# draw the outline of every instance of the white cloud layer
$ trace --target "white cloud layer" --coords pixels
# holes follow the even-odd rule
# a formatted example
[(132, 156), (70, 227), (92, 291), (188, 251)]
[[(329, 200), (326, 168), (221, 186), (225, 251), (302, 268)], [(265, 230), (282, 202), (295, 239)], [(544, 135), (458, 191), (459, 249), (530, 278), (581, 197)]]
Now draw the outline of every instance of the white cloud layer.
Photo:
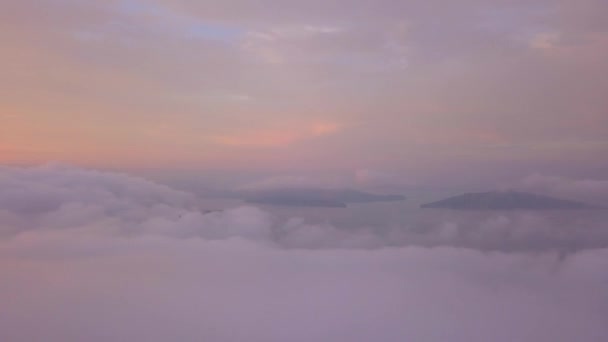
[[(296, 218), (282, 221), (262, 210), (248, 206), (206, 214), (193, 196), (154, 183), (124, 175), (57, 166), (34, 168), (4, 168), (0, 170), (0, 275), (0, 340), (13, 342), (190, 341), (456, 341), (525, 341), (536, 342), (605, 341), (608, 337), (605, 323), (608, 301), (604, 293), (608, 271), (608, 250), (603, 246), (582, 245), (584, 250), (559, 260), (542, 245), (558, 242), (577, 244), (592, 239), (592, 229), (578, 219), (570, 218), (570, 236), (563, 227), (552, 232), (550, 227), (560, 220), (530, 214), (459, 218), (441, 216), (436, 222), (419, 222), (422, 226), (388, 230), (339, 228), (328, 224), (311, 224)], [(477, 249), (499, 250), (487, 254)], [(513, 245), (518, 238), (526, 243)]]
[[(145, 180), (122, 174), (100, 172), (58, 165), (29, 168), (0, 168), (0, 236), (7, 238), (34, 235), (63, 230), (85, 235), (127, 237), (134, 237), (155, 235), (181, 239), (196, 238), (211, 240), (237, 237), (283, 248), (323, 249), (332, 248), (359, 248), (368, 249), (388, 247), (411, 246), (435, 247), (440, 246), (463, 247), (484, 250), (539, 252), (551, 251), (563, 254), (584, 249), (608, 247), (608, 232), (605, 228), (606, 210), (527, 212), (470, 212), (422, 210), (413, 212), (404, 210), (402, 215), (412, 218), (401, 223), (387, 222), (383, 226), (362, 224), (350, 221), (342, 224), (331, 222), (314, 222), (298, 217), (278, 217), (256, 207), (244, 206), (209, 212), (193, 195)], [(587, 185), (588, 181), (570, 181), (557, 188), (595, 195), (602, 192)]]

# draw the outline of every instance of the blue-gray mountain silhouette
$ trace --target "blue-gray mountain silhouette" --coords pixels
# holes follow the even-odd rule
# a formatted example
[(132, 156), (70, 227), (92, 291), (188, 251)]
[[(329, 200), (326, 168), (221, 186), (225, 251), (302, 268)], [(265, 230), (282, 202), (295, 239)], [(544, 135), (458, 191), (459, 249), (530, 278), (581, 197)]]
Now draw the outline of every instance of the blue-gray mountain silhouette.
[(350, 203), (363, 203), (389, 201), (398, 201), (405, 200), (405, 197), (401, 195), (381, 195), (369, 193), (351, 189), (318, 189), (310, 188), (304, 189), (290, 188), (279, 189), (249, 192), (244, 197), (246, 201), (254, 203), (278, 205), (303, 206), (334, 207), (345, 207)]
[(557, 198), (532, 193), (513, 191), (492, 191), (490, 192), (467, 193), (438, 201), (422, 205), (421, 208), (442, 208), (453, 209), (476, 210), (502, 210), (521, 209), (530, 210), (553, 209), (591, 209), (597, 207), (584, 203), (576, 201)]

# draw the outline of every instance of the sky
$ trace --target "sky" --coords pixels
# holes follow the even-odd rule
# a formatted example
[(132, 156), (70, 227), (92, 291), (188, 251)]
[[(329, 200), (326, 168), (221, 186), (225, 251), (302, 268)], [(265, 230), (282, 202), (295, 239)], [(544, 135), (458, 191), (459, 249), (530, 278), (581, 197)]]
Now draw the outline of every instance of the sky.
[(383, 172), (406, 175), (414, 180), (469, 179), (481, 169), (493, 179), (536, 172), (554, 175), (598, 178), (608, 170), (608, 112), (608, 3), (602, 0), (467, 0), (453, 1), (431, 0), (313, 0), (205, 1), (183, 0), (9, 0), (0, 2), (0, 164), (27, 165), (56, 162), (99, 168), (185, 170), (232, 170), (291, 174), (296, 172)]
[[(607, 342), (608, 228), (608, 120), (608, 0), (0, 0), (0, 342), (128, 342), (135, 341), (284, 342), (404, 342)], [(421, 204), (480, 189), (512, 189), (597, 205), (585, 210), (513, 210), (463, 211), (419, 208)], [(406, 200), (387, 203), (351, 203), (345, 208), (310, 208), (255, 205), (241, 200), (246, 194), (287, 188), (350, 189), (405, 195)]]

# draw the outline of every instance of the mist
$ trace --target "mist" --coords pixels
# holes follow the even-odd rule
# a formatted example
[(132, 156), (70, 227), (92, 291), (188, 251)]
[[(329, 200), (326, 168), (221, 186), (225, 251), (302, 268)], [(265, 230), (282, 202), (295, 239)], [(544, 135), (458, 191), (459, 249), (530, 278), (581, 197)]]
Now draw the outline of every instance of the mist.
[(0, 301), (0, 342), (496, 342), (608, 342), (608, 95), (608, 0), (585, 0), (0, 0)]
[(406, 226), (350, 226), (300, 217), (285, 218), (265, 208), (238, 205), (209, 213), (196, 196), (129, 175), (56, 165), (28, 168), (4, 168), (0, 169), (0, 270), (3, 276), (0, 282), (0, 339), (7, 341), (202, 341), (447, 341), (604, 341), (608, 336), (605, 324), (608, 302), (604, 290), (608, 277), (608, 240), (601, 215), (583, 211), (577, 214), (495, 213), (485, 215), (448, 213), (423, 216)]

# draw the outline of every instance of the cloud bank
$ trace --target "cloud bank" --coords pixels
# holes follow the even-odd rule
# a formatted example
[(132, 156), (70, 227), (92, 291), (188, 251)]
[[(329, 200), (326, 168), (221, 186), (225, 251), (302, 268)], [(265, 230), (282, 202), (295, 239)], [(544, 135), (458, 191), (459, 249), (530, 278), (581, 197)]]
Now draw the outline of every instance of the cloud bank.
[[(313, 224), (297, 218), (283, 220), (252, 206), (207, 213), (194, 196), (130, 176), (54, 165), (36, 168), (1, 168), (0, 173), (0, 274), (0, 340), (18, 342), (55, 341), (232, 341), (503, 341), (604, 341), (608, 336), (605, 324), (608, 302), (604, 292), (608, 271), (608, 248), (583, 244), (581, 250), (565, 259), (557, 259), (551, 248), (540, 248), (561, 236), (562, 241), (590, 241), (594, 238), (577, 218), (570, 219), (570, 235), (564, 235), (565, 229), (550, 230), (557, 220), (523, 213), (519, 216), (465, 217), (456, 220), (453, 216), (439, 213), (435, 221), (417, 222), (423, 226), (380, 229), (337, 227), (331, 224)], [(528, 242), (528, 248), (509, 248), (509, 240), (518, 238)]]
[[(129, 237), (156, 236), (185, 239), (196, 238), (207, 240), (238, 238), (256, 241), (279, 248), (329, 249), (336, 248), (357, 248), (368, 249), (407, 246), (435, 247), (439, 246), (462, 247), (488, 251), (558, 252), (563, 254), (584, 249), (608, 247), (608, 232), (605, 228), (607, 215), (604, 210), (555, 211), (537, 212), (464, 212), (445, 210), (405, 210), (399, 214), (410, 218), (399, 223), (387, 221), (381, 225), (366, 225), (351, 220), (345, 224), (335, 223), (328, 219), (321, 223), (304, 217), (279, 217), (259, 208), (251, 206), (238, 206), (219, 211), (209, 211), (194, 195), (146, 180), (122, 174), (94, 171), (59, 165), (48, 165), (41, 167), (0, 169), (0, 235), (6, 238), (65, 231), (100, 236)], [(583, 190), (574, 183), (566, 183), (565, 188)]]

